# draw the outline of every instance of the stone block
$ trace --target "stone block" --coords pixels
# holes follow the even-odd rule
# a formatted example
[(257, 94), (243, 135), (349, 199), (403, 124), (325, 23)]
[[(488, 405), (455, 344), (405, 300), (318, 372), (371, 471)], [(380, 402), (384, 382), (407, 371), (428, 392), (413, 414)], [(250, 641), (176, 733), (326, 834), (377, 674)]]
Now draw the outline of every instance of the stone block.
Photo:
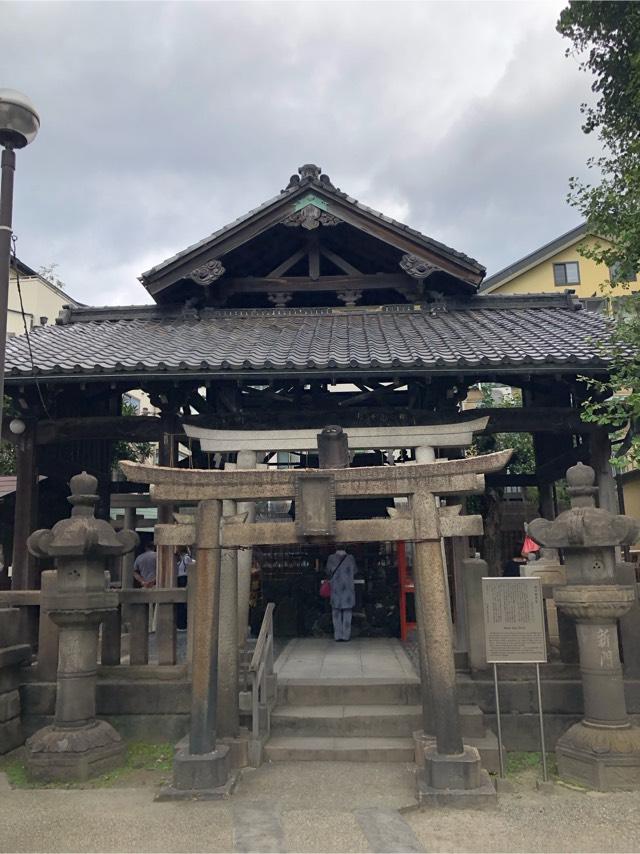
[(0, 724), (20, 715), (20, 695), (18, 690), (14, 688), (14, 690), (0, 694)]
[(481, 784), (481, 762), (479, 753), (476, 748), (465, 745), (462, 754), (451, 755), (438, 753), (437, 746), (433, 744), (426, 747), (424, 753), (425, 757), (424, 778), (427, 787), (435, 789), (477, 789)]
[(198, 793), (205, 797), (208, 792), (210, 797), (219, 792), (219, 796), (223, 797), (224, 788), (229, 780), (231, 769), (231, 752), (228, 745), (217, 744), (215, 751), (204, 754), (189, 754), (188, 735), (176, 747), (173, 772), (173, 785), (170, 789), (188, 793), (193, 797), (198, 797)]
[(110, 771), (124, 762), (125, 745), (117, 732), (106, 721), (96, 721), (90, 725), (73, 729), (61, 729), (53, 725), (45, 727), (34, 734), (26, 743), (26, 759), (29, 776), (34, 780), (45, 782), (59, 782), (84, 781)]
[(559, 774), (562, 779), (580, 784), (600, 791), (633, 790), (640, 789), (640, 729), (634, 727), (615, 729), (589, 727), (582, 722), (576, 724), (560, 737), (556, 745), (556, 754)]
[(242, 732), (237, 737), (229, 737), (220, 739), (221, 743), (229, 748), (230, 766), (233, 770), (249, 766), (249, 735), (248, 731)]
[(423, 771), (417, 770), (417, 777), (416, 796), (420, 807), (430, 808), (439, 807), (458, 809), (491, 809), (497, 807), (497, 795), (496, 790), (487, 771), (481, 769), (478, 781), (479, 785), (475, 788), (467, 789), (437, 789), (428, 785), (425, 781)]
[(0, 754), (4, 754), (18, 747), (24, 743), (24, 736), (19, 716), (0, 724)]
[(7, 607), (8, 608), (0, 608), (0, 647), (4, 647), (17, 645), (20, 641), (20, 609)]

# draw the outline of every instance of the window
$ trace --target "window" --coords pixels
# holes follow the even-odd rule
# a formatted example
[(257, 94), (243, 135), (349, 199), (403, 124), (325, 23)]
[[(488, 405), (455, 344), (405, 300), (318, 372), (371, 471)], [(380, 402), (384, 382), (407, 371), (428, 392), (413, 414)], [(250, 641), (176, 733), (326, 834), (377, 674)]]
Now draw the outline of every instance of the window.
[(579, 263), (577, 262), (566, 262), (564, 263), (554, 263), (554, 284), (557, 286), (561, 286), (571, 284), (580, 284)]
[(621, 283), (636, 282), (636, 273), (629, 269), (624, 269), (620, 263), (615, 263), (609, 269), (609, 278), (612, 283)]

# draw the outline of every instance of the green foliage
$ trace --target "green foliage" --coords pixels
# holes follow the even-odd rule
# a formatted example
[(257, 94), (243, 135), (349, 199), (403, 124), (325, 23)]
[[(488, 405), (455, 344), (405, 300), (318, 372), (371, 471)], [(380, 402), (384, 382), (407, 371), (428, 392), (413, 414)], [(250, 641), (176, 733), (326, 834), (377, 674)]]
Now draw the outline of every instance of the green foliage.
[(158, 783), (172, 770), (173, 746), (169, 743), (129, 742), (127, 746), (126, 756), (123, 766), (85, 782), (55, 783), (42, 783), (33, 781), (29, 778), (23, 756), (23, 751), (14, 752), (11, 756), (0, 758), (0, 771), (6, 773), (10, 785), (14, 788), (26, 789), (53, 788), (75, 789), (86, 788), (106, 788), (116, 785), (135, 784), (138, 772), (158, 772)]
[[(499, 433), (490, 435), (481, 435), (475, 439), (471, 450), (473, 454), (483, 454), (512, 448), (514, 453), (505, 471), (510, 474), (528, 474), (535, 473), (535, 459), (532, 436), (527, 433)], [(479, 406), (485, 408), (517, 408), (521, 406), (521, 396), (518, 390), (513, 389), (513, 399), (506, 398), (501, 403), (496, 403), (493, 392), (494, 386), (482, 383), (482, 396)]]
[[(115, 466), (119, 460), (127, 460), (142, 463), (152, 454), (152, 444), (149, 442), (139, 442), (135, 443), (123, 441), (117, 441), (113, 447), (113, 465)], [(121, 413), (124, 416), (134, 416), (138, 414), (134, 406), (123, 401)]]
[(9, 442), (2, 441), (0, 444), (0, 475), (16, 475), (16, 459), (15, 446)]
[(574, 177), (570, 181), (569, 201), (585, 218), (594, 234), (611, 241), (611, 245), (599, 243), (582, 251), (584, 255), (621, 271), (637, 271), (640, 262), (640, 5), (634, 2), (571, 2), (561, 13), (557, 26), (558, 31), (573, 44), (566, 55), (580, 55), (582, 59), (580, 67), (593, 75), (592, 91), (596, 97), (592, 104), (583, 103), (580, 108), (585, 118), (582, 130), (587, 134), (596, 133), (602, 145), (603, 155), (589, 160), (587, 165), (599, 176), (596, 183), (583, 182)]
[[(606, 239), (606, 243), (596, 239), (594, 245), (582, 248), (581, 254), (609, 267), (611, 276), (603, 283), (604, 293), (610, 294), (614, 285), (628, 287), (624, 279), (640, 270), (640, 4), (633, 2), (571, 2), (561, 13), (557, 26), (558, 31), (572, 43), (566, 54), (582, 56), (581, 68), (593, 75), (592, 90), (596, 98), (591, 105), (582, 104), (581, 110), (585, 118), (583, 129), (586, 134), (596, 133), (602, 145), (602, 156), (588, 160), (588, 167), (596, 173), (597, 181), (590, 183), (571, 178), (568, 200), (586, 219), (593, 234)], [(610, 381), (606, 382), (587, 380), (590, 396), (584, 407), (583, 419), (619, 429), (640, 424), (640, 294), (635, 293), (625, 298), (622, 308), (618, 305), (618, 322), (604, 354), (611, 359)], [(630, 462), (637, 464), (640, 460), (640, 444), (630, 431), (620, 449), (620, 461), (626, 453)]]
[[(542, 756), (540, 752), (509, 751), (506, 754), (505, 770), (508, 776), (518, 774), (531, 769), (542, 771)], [(546, 758), (548, 770), (551, 777), (557, 777), (557, 764), (554, 755), (548, 753)]]

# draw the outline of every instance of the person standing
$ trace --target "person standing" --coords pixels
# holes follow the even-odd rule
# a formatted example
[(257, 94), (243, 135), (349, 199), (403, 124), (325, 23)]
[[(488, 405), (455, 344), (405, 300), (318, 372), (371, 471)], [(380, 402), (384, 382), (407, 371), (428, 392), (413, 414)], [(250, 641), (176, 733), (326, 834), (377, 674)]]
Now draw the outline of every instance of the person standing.
[(338, 642), (350, 641), (351, 635), (352, 610), (355, 603), (355, 592), (354, 577), (357, 571), (357, 567), (354, 557), (341, 548), (336, 548), (335, 552), (329, 556), (326, 566), (326, 573), (330, 580), (331, 594), (330, 598), (334, 631), (334, 640)]
[(137, 557), (134, 563), (133, 572), (134, 578), (142, 588), (148, 588), (156, 586), (156, 569), (157, 559), (154, 541), (147, 541), (144, 552)]
[[(188, 583), (188, 571), (190, 567), (194, 562), (187, 546), (179, 547), (176, 558), (177, 568), (177, 584), (178, 588), (186, 588)], [(187, 629), (187, 604), (182, 602), (177, 604), (176, 611), (176, 628), (181, 631)]]

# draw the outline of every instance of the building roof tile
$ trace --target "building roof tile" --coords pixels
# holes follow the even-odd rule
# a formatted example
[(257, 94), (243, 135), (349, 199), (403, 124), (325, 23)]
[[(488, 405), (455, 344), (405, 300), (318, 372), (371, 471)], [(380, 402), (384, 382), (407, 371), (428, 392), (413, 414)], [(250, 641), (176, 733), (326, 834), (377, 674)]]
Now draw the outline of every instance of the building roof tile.
[(198, 314), (160, 306), (69, 309), (57, 325), (38, 328), (30, 335), (33, 365), (25, 336), (13, 337), (7, 343), (6, 370), (7, 382), (36, 375), (60, 378), (95, 375), (137, 376), (161, 373), (221, 374), (366, 370), (437, 371), (560, 367), (567, 370), (607, 368), (603, 348), (611, 329), (609, 320), (598, 313), (582, 310), (579, 302), (562, 295), (518, 297), (473, 297), (466, 302), (342, 309), (204, 310)]

